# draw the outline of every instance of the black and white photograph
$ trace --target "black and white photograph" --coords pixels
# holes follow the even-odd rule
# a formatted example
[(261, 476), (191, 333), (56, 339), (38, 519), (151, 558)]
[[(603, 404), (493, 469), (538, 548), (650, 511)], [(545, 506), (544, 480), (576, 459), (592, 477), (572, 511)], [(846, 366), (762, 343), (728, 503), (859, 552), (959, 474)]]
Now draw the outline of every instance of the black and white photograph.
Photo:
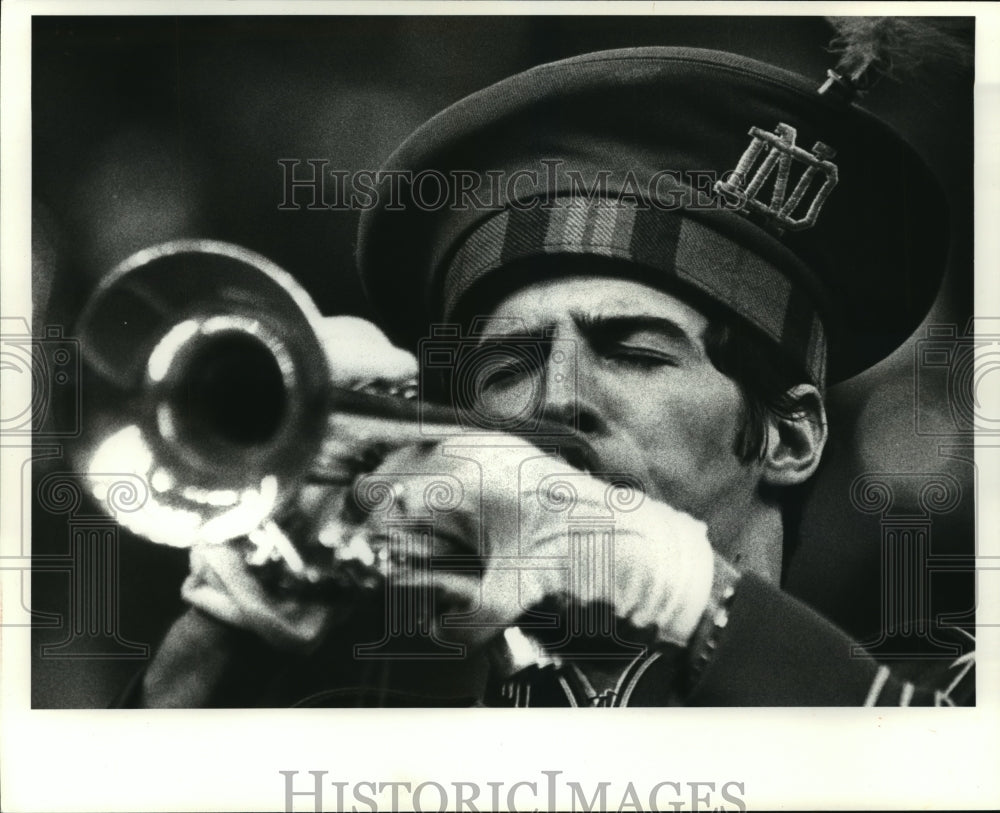
[(447, 3), (345, 4), (61, 4), (5, 3), (2, 365), (4, 780), (12, 810), (667, 810), (992, 808), (999, 804), (997, 700), (1000, 561), (992, 504), (1000, 421), (1000, 300), (990, 298), (997, 164), (990, 151), (998, 71), (988, 60), (996, 8), (943, 4), (731, 5)]

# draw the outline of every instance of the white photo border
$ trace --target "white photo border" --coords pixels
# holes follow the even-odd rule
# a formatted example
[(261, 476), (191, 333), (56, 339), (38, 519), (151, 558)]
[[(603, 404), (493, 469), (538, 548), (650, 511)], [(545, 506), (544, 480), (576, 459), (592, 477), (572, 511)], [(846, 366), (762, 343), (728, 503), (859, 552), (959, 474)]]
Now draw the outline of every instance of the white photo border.
[[(575, 781), (590, 789), (599, 781), (613, 782), (607, 798), (616, 804), (630, 781), (642, 797), (659, 782), (742, 782), (746, 807), (780, 809), (996, 808), (1000, 803), (1000, 698), (988, 688), (1000, 686), (1000, 627), (979, 628), (978, 705), (968, 709), (625, 709), (611, 716), (568, 710), (535, 710), (528, 716), (504, 710), (366, 710), (157, 711), (135, 710), (52, 711), (30, 710), (30, 628), (3, 628), (0, 787), (6, 811), (285, 810), (283, 770), (327, 772), (327, 781), (376, 781), (505, 783), (502, 799), (515, 782), (544, 782), (543, 771), (563, 771), (559, 782)], [(0, 307), (4, 315), (30, 314), (30, 52), (32, 15), (69, 14), (525, 14), (927, 14), (976, 16), (976, 312), (984, 316), (1000, 305), (1000, 279), (994, 272), (1000, 251), (1000, 158), (995, 134), (1000, 131), (1000, 12), (996, 4), (861, 3), (671, 3), (532, 3), (120, 2), (8, 2), (2, 6), (2, 178)], [(1000, 492), (1000, 459), (990, 450), (979, 449), (978, 536), (981, 556), (1000, 556), (1000, 504), (985, 497)], [(6, 456), (2, 464), (2, 545), (20, 547), (21, 512), (27, 510), (15, 486), (21, 477)], [(980, 581), (979, 610), (985, 617), (1000, 618), (995, 576)], [(8, 589), (2, 595), (5, 616), (22, 598)], [(526, 805), (548, 809), (541, 789), (536, 803), (521, 793)], [(322, 809), (335, 809), (332, 786)], [(295, 809), (312, 810), (311, 800), (301, 799)], [(17, 381), (4, 380), (5, 396)], [(570, 804), (562, 790), (557, 804)]]

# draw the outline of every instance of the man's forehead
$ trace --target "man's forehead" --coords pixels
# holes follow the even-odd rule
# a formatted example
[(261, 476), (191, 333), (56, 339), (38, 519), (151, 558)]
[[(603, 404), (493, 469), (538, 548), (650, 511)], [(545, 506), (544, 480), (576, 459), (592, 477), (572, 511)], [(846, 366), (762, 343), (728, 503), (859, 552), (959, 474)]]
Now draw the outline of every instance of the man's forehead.
[(598, 275), (580, 275), (538, 281), (524, 286), (504, 297), (490, 313), (485, 332), (507, 334), (519, 325), (530, 332), (570, 320), (593, 322), (628, 319), (645, 320), (666, 319), (696, 335), (700, 334), (706, 322), (705, 317), (695, 308), (676, 296), (638, 281)]

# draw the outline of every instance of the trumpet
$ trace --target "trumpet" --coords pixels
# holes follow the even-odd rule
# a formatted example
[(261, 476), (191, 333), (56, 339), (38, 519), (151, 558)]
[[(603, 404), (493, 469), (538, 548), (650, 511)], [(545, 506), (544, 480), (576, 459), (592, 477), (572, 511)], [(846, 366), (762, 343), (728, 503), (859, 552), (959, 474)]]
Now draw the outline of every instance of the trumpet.
[[(86, 430), (73, 455), (91, 494), (123, 527), (152, 542), (178, 547), (250, 539), (252, 564), (278, 561), (299, 580), (316, 581), (321, 573), (281, 531), (278, 522), (292, 523), (296, 498), (307, 484), (348, 485), (354, 473), (324, 461), (324, 439), (330, 436), (332, 418), (347, 413), (413, 425), (416, 421), (416, 380), (372, 385), (362, 392), (336, 387), (321, 332), (323, 318), (308, 294), (291, 275), (261, 255), (236, 245), (202, 238), (157, 244), (128, 257), (104, 278), (81, 312), (78, 329), (89, 409)], [(446, 410), (436, 419), (449, 421)]]
[[(277, 570), (285, 584), (358, 583), (358, 570), (347, 571), (336, 541), (319, 543), (302, 511), (318, 509), (315, 500), (304, 508), (302, 496), (309, 485), (346, 489), (353, 484), (360, 470), (343, 451), (379, 437), (398, 445), (449, 436), (475, 425), (450, 407), (418, 399), (417, 380), (368, 382), (362, 391), (339, 386), (323, 336), (323, 317), (307, 293), (288, 272), (247, 248), (215, 240), (183, 239), (148, 247), (122, 261), (101, 282), (80, 313), (78, 329), (89, 409), (84, 433), (73, 454), (92, 497), (120, 524), (145, 540), (176, 547), (248, 541), (248, 563)], [(572, 460), (573, 453), (586, 454), (583, 438), (541, 418), (526, 433), (537, 446)]]

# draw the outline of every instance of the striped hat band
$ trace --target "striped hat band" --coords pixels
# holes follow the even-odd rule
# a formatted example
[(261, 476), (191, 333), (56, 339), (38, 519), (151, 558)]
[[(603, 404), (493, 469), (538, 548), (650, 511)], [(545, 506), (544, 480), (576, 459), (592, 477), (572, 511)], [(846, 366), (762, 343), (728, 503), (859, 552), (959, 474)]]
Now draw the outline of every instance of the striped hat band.
[(557, 198), (533, 207), (507, 208), (484, 221), (468, 233), (451, 258), (444, 276), (444, 319), (452, 319), (461, 299), (480, 281), (515, 261), (557, 254), (591, 255), (623, 260), (663, 274), (663, 283), (688, 284), (749, 322), (778, 344), (821, 389), (825, 384), (826, 338), (817, 308), (802, 285), (797, 285), (775, 264), (717, 230), (679, 212), (665, 212), (630, 201), (578, 198)]

